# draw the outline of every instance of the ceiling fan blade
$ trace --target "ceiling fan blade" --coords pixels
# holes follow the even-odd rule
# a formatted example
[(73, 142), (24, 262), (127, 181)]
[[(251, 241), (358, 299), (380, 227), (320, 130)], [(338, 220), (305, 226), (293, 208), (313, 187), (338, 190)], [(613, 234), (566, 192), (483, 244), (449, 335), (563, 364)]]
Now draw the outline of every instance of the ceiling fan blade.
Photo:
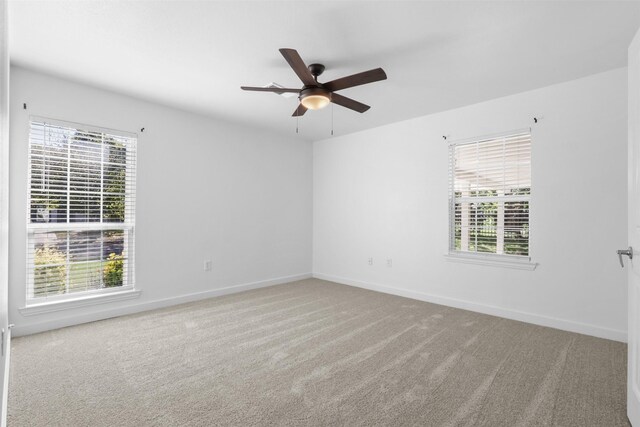
[(252, 91), (270, 92), (279, 93), (299, 93), (300, 89), (285, 88), (273, 87), (255, 87), (241, 86), (241, 90)]
[(305, 107), (300, 103), (292, 115), (292, 117), (294, 117), (301, 116), (305, 114), (307, 110), (307, 108)]
[(386, 74), (382, 68), (377, 68), (371, 70), (355, 74), (337, 79), (323, 84), (325, 88), (331, 91), (335, 91), (383, 80), (387, 79)]
[(300, 79), (305, 85), (315, 86), (317, 84), (313, 76), (296, 50), (287, 48), (278, 49), (280, 52)]
[(353, 110), (358, 112), (363, 113), (369, 109), (370, 109), (370, 106), (364, 104), (347, 97), (335, 93), (331, 93), (331, 102)]

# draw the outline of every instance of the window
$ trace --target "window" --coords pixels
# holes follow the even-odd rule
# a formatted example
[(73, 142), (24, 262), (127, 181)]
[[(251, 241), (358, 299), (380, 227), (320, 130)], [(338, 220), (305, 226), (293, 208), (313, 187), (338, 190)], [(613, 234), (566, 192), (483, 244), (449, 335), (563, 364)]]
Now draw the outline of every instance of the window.
[(134, 283), (134, 261), (136, 136), (122, 132), (101, 130), (82, 125), (47, 120), (33, 119), (30, 123), (28, 184), (27, 253), (27, 305), (66, 300), (122, 290), (132, 290)]
[(450, 235), (449, 252), (453, 254), (481, 254), (493, 256), (501, 255), (529, 259), (529, 217), (531, 186), (531, 137), (529, 131), (502, 136), (450, 144)]

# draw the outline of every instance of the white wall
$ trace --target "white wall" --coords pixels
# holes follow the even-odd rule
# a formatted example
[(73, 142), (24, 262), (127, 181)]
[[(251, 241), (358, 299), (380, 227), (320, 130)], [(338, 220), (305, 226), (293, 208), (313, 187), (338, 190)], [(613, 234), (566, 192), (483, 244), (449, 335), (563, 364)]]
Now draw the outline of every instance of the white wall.
[(0, 328), (8, 333), (2, 334), (2, 350), (0, 357), (0, 425), (5, 425), (6, 421), (8, 390), (8, 385), (10, 337), (11, 332), (8, 327), (8, 239), (9, 235), (8, 216), (9, 149), (9, 76), (10, 70), (9, 63), (8, 38), (9, 34), (8, 23), (8, 2), (0, 1)]
[[(240, 289), (292, 280), (309, 275), (311, 270), (312, 190), (312, 145), (297, 138), (278, 136), (145, 102), (18, 68), (11, 68), (11, 130), (10, 269), (10, 321), (15, 323), (14, 335), (18, 335), (214, 295), (229, 287)], [(45, 314), (25, 316), (17, 309), (24, 306), (26, 233), (28, 121), (30, 115), (53, 118), (138, 133), (137, 225), (136, 230), (136, 287), (142, 291), (140, 298)], [(203, 260), (213, 259), (213, 272), (203, 272)]]
[[(579, 80), (314, 143), (313, 271), (315, 276), (345, 283), (618, 340), (626, 340), (626, 277), (617, 260), (615, 249), (626, 247), (626, 69), (618, 69)], [(445, 261), (448, 244), (448, 149), (443, 134), (454, 140), (524, 128), (532, 126), (532, 150), (531, 255), (539, 265), (534, 272)], [(533, 123), (533, 116), (544, 117), (537, 125)], [(366, 264), (369, 257), (375, 258), (373, 267)], [(393, 259), (393, 267), (386, 267), (387, 258)]]

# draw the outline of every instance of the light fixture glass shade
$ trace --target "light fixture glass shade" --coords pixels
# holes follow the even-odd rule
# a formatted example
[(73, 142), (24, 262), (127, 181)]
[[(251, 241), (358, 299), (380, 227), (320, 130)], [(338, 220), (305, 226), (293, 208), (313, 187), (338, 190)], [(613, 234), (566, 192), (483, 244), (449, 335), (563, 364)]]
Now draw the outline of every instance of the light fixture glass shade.
[(302, 105), (308, 109), (317, 110), (326, 107), (330, 103), (330, 99), (324, 95), (309, 95), (301, 99)]

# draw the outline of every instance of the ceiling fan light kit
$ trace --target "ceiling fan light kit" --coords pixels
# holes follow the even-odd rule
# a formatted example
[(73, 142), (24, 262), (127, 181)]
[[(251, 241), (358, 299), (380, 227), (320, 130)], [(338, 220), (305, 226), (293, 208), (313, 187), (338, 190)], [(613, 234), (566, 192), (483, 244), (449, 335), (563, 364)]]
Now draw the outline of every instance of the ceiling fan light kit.
[(276, 87), (255, 87), (241, 86), (241, 90), (271, 92), (279, 94), (286, 93), (297, 93), (300, 102), (292, 116), (297, 117), (304, 115), (307, 110), (317, 110), (325, 107), (330, 103), (334, 103), (355, 111), (363, 113), (371, 107), (354, 100), (335, 93), (336, 91), (374, 82), (387, 79), (386, 74), (382, 68), (378, 68), (341, 78), (325, 83), (319, 83), (317, 79), (325, 69), (324, 65), (316, 63), (306, 66), (297, 51), (293, 49), (281, 48), (280, 52), (300, 79), (304, 86), (300, 89)]
[(306, 89), (301, 90), (299, 97), (300, 102), (304, 107), (308, 109), (315, 110), (321, 109), (327, 106), (330, 102), (330, 93), (322, 88), (316, 87), (304, 88)]

